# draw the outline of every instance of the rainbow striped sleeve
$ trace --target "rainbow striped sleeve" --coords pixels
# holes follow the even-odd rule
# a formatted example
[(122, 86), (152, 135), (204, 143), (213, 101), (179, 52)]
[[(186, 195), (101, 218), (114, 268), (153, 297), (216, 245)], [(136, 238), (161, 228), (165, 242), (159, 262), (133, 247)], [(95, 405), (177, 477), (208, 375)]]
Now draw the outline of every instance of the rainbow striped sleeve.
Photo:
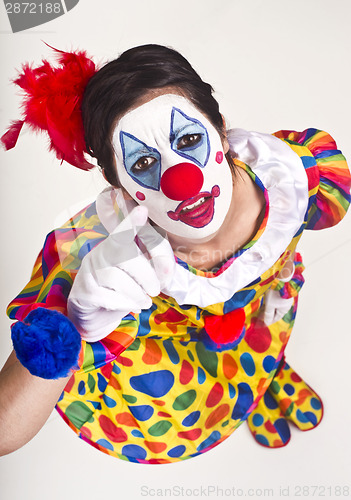
[(333, 226), (339, 222), (344, 216), (351, 202), (350, 190), (351, 184), (351, 176), (345, 159), (332, 137), (326, 132), (314, 128), (310, 128), (300, 132), (285, 130), (277, 132), (273, 135), (285, 141), (294, 149), (294, 146), (303, 146), (309, 151), (305, 157), (300, 155), (306, 169), (306, 172), (309, 178), (309, 185), (310, 195), (313, 201), (309, 207), (308, 219), (306, 229), (311, 229), (318, 230)]
[[(95, 246), (105, 238), (108, 234), (97, 217), (95, 203), (80, 212), (61, 227), (53, 231), (47, 236), (42, 250), (37, 259), (29, 282), (14, 300), (12, 300), (7, 309), (7, 313), (10, 318), (22, 322), (32, 310), (39, 307), (58, 311), (67, 315), (67, 299), (74, 279), (81, 264), (83, 257)], [(98, 342), (90, 343), (82, 341), (82, 348), (78, 363), (83, 371), (89, 371), (99, 367), (114, 359), (134, 341), (138, 330), (138, 318), (129, 313), (122, 321), (118, 328), (103, 340)]]

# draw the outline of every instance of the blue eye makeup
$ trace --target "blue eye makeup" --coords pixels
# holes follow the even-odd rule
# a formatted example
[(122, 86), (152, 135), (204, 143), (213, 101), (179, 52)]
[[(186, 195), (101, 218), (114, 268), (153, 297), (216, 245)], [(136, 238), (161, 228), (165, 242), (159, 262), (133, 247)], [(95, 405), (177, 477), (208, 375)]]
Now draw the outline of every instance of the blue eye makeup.
[(155, 149), (148, 146), (134, 136), (122, 131), (120, 133), (120, 142), (123, 155), (124, 166), (128, 174), (132, 177), (135, 182), (144, 187), (158, 191), (160, 189), (161, 167), (161, 154)]
[(171, 116), (170, 137), (171, 149), (184, 158), (191, 160), (199, 166), (204, 167), (207, 163), (210, 153), (210, 145), (207, 130), (201, 122), (188, 116), (179, 109), (173, 107)]

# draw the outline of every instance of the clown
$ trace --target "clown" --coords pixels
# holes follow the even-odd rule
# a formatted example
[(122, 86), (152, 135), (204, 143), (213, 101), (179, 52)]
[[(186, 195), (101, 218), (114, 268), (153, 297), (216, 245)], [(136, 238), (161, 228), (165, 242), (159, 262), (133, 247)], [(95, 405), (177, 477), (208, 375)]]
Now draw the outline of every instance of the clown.
[[(245, 420), (258, 443), (273, 448), (286, 445), (290, 439), (289, 420), (305, 431), (316, 427), (322, 419), (322, 400), (285, 361), (284, 352), (294, 324), (299, 290), (303, 284), (303, 264), (296, 247), (304, 229), (319, 229), (333, 225), (343, 217), (349, 203), (350, 176), (344, 158), (329, 135), (316, 129), (277, 132), (274, 136), (236, 129), (226, 131), (210, 86), (202, 81), (183, 57), (170, 49), (153, 45), (134, 48), (96, 72), (84, 54), (63, 54), (54, 78), (63, 82), (73, 73), (75, 85), (67, 86), (67, 103), (72, 99), (74, 112), (68, 122), (78, 126), (71, 128), (57, 118), (57, 104), (44, 98), (46, 122), (33, 121), (28, 98), (25, 119), (13, 125), (2, 141), (13, 148), (24, 121), (47, 132), (58, 156), (81, 168), (89, 168), (84, 151), (96, 157), (110, 186), (99, 195), (96, 201), (48, 236), (28, 285), (9, 306), (9, 316), (17, 321), (11, 331), (17, 358), (34, 375), (46, 380), (55, 379), (56, 408), (64, 420), (81, 438), (107, 454), (138, 463), (165, 463), (193, 457), (221, 443)], [(40, 67), (33, 75), (42, 83), (46, 73)], [(84, 128), (86, 148), (82, 148), (81, 122)], [(23, 89), (26, 85), (25, 74), (19, 81)]]

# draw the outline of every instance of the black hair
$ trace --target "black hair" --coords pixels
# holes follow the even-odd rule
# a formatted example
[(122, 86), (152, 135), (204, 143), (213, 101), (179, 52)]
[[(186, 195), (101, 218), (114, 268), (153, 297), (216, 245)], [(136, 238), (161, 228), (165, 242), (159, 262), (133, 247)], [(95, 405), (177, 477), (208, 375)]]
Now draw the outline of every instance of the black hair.
[[(114, 164), (114, 154), (111, 142), (111, 136), (116, 120), (128, 111), (147, 91), (164, 87), (173, 86), (179, 89), (201, 112), (205, 114), (219, 133), (223, 138), (225, 131), (222, 117), (219, 111), (219, 105), (212, 95), (213, 89), (208, 83), (204, 82), (186, 59), (175, 50), (164, 46), (149, 44), (127, 50), (116, 59), (103, 66), (89, 81), (83, 97), (82, 108), (83, 123), (85, 134), (86, 147), (89, 154), (97, 159), (98, 163), (103, 170), (107, 180), (116, 187), (120, 186)], [(234, 165), (229, 152), (226, 156), (230, 166), (234, 171)]]

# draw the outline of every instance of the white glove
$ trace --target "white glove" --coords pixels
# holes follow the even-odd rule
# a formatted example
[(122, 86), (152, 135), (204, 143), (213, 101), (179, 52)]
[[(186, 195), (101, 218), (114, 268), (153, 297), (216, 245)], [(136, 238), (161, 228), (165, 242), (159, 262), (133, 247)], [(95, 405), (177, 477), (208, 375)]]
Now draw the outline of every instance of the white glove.
[[(152, 301), (151, 297), (156, 297), (172, 278), (176, 265), (172, 249), (168, 241), (147, 222), (147, 208), (138, 206), (134, 209), (117, 227), (108, 237), (84, 257), (68, 298), (68, 316), (81, 334), (82, 338), (90, 342), (94, 342), (103, 338), (113, 331), (120, 323), (123, 317), (131, 312), (140, 313), (142, 309), (147, 309), (151, 307)], [(146, 257), (142, 252), (134, 240), (136, 235), (147, 251)]]
[[(293, 304), (293, 298), (282, 298), (279, 291), (270, 289), (266, 292), (265, 297), (265, 305), (262, 317), (264, 323), (268, 326), (277, 321), (281, 319), (289, 310)], [(292, 260), (282, 271), (278, 278), (281, 281), (286, 282), (290, 281), (293, 276), (295, 271), (295, 266)]]
[(267, 326), (268, 326), (283, 318), (284, 315), (289, 311), (293, 304), (293, 298), (282, 298), (277, 290), (268, 290), (265, 295), (265, 305), (263, 314), (262, 319)]

